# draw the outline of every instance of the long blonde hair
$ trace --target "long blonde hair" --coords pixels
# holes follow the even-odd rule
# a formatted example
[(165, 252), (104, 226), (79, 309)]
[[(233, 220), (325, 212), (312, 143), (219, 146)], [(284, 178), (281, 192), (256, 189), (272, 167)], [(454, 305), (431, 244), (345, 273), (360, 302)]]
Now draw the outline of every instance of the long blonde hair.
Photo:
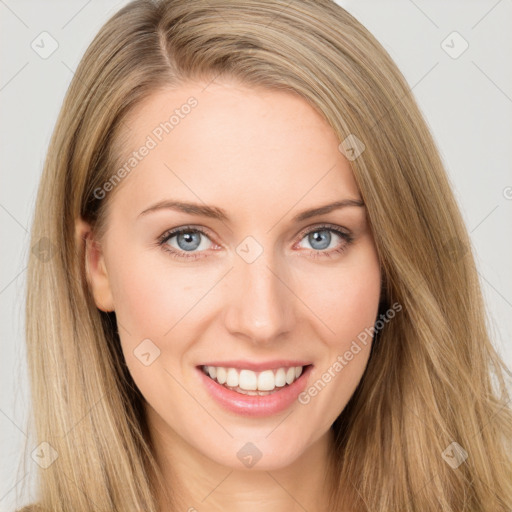
[[(143, 400), (124, 364), (114, 313), (104, 313), (94, 305), (84, 266), (84, 241), (75, 235), (75, 220), (82, 218), (101, 230), (110, 196), (100, 201), (93, 193), (115, 173), (124, 116), (156, 90), (225, 76), (251, 86), (296, 92), (318, 110), (342, 141), (354, 134), (365, 146), (364, 152), (350, 162), (368, 213), (383, 272), (382, 311), (397, 301), (404, 309), (377, 334), (364, 376), (350, 401), (334, 423), (333, 480), (330, 510), (339, 511), (349, 502), (353, 511), (509, 511), (512, 507), (512, 414), (505, 377), (510, 373), (492, 345), (470, 242), (436, 147), (405, 80), (383, 47), (357, 20), (331, 0), (208, 0), (136, 0), (123, 7), (103, 26), (81, 60), (65, 98), (49, 148), (38, 193), (31, 242), (45, 244), (44, 257), (34, 252), (29, 256), (26, 331), (34, 419), (38, 443), (47, 442), (59, 456), (49, 467), (40, 470), (37, 505), (47, 511), (130, 510), (157, 512), (156, 492), (161, 484), (143, 413)], [(468, 456), (456, 466), (448, 462), (464, 452)]]

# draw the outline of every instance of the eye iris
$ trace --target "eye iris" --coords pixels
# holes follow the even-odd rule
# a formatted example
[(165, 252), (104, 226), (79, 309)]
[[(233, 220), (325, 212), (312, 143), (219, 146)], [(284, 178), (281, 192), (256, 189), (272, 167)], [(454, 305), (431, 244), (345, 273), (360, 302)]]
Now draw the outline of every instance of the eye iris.
[[(330, 244), (331, 238), (331, 233), (327, 230), (319, 230), (321, 231), (316, 231), (309, 234), (308, 240), (311, 244), (313, 248), (320, 250), (327, 248)], [(315, 243), (320, 239), (320, 246), (315, 246)], [(319, 234), (327, 234), (323, 236), (319, 236)]]
[[(177, 235), (177, 241), (180, 249), (187, 251), (194, 250), (200, 245), (200, 233), (196, 232), (186, 231), (188, 232), (181, 233)], [(182, 244), (183, 239), (185, 241), (185, 245)], [(186, 244), (192, 243), (192, 247)]]

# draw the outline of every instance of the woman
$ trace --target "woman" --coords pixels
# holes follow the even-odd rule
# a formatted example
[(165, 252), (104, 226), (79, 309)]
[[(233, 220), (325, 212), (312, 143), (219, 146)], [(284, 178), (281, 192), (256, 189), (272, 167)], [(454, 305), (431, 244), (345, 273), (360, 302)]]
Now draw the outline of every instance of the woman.
[(495, 351), (486, 330), (484, 308), (469, 240), (436, 148), (404, 79), (381, 45), (343, 9), (331, 1), (136, 1), (125, 6), (102, 28), (81, 61), (68, 92), (50, 146), (37, 202), (32, 238), (51, 247), (51, 257), (30, 259), (27, 307), (27, 341), (41, 471), (37, 506), (44, 510), (259, 510), (372, 511), (504, 511), (512, 508), (512, 419), (504, 376), (509, 372)]

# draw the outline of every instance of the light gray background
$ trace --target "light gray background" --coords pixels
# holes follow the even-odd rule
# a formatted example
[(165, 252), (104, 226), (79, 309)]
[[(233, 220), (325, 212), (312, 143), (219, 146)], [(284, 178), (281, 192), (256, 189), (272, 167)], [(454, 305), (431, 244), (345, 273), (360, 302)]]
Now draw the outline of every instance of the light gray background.
[[(481, 280), (491, 319), (496, 347), (512, 368), (512, 174), (511, 170), (512, 154), (512, 38), (509, 26), (512, 15), (512, 2), (508, 0), (397, 0), (393, 1), (341, 0), (340, 4), (359, 19), (381, 42), (395, 60), (410, 84), (437, 142), (474, 245)], [(0, 61), (1, 157), (0, 218), (1, 230), (0, 301), (1, 354), (0, 421), (0, 511), (13, 511), (21, 484), (32, 482), (35, 465), (29, 457), (25, 471), (17, 471), (24, 441), (33, 447), (33, 438), (27, 438), (28, 387), (24, 357), (24, 301), (27, 253), (30, 249), (28, 235), (36, 192), (46, 150), (63, 97), (78, 63), (86, 48), (103, 23), (126, 2), (90, 0), (56, 1), (0, 0)], [(40, 41), (42, 31), (47, 31), (58, 43), (58, 49), (45, 60), (30, 47), (33, 40)], [(453, 35), (445, 39), (456, 30), (470, 46), (457, 59), (448, 55), (441, 44), (454, 55), (465, 42)]]

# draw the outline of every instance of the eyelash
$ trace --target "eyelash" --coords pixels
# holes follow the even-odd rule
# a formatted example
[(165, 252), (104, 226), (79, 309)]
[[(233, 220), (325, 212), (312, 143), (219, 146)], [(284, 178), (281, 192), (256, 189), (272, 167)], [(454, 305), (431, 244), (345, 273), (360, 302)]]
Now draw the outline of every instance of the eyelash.
[[(185, 226), (164, 232), (158, 239), (157, 244), (166, 252), (176, 259), (193, 260), (203, 257), (200, 253), (196, 253), (183, 251), (183, 253), (167, 245), (167, 242), (174, 236), (186, 233), (199, 233), (209, 238), (208, 233), (201, 229), (193, 226)], [(310, 250), (310, 256), (316, 259), (323, 257), (332, 258), (334, 255), (343, 253), (353, 241), (353, 237), (348, 233), (343, 232), (338, 228), (328, 224), (316, 226), (315, 227), (301, 233), (299, 240), (300, 241), (309, 234), (320, 231), (330, 231), (340, 236), (346, 242), (338, 248), (327, 251)]]

